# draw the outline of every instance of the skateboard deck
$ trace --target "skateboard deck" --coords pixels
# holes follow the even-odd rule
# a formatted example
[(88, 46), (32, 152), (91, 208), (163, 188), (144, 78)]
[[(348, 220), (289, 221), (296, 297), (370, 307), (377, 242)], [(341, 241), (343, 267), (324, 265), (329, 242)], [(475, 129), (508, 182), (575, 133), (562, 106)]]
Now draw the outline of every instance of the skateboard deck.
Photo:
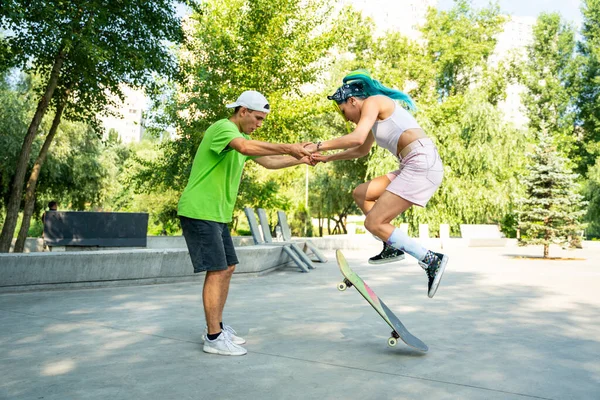
[(398, 318), (373, 291), (349, 266), (342, 252), (338, 249), (336, 253), (337, 262), (341, 272), (344, 277), (344, 281), (338, 284), (338, 289), (343, 292), (347, 287), (354, 286), (357, 290), (369, 303), (392, 329), (392, 336), (388, 340), (388, 346), (396, 346), (398, 337), (409, 346), (423, 352), (428, 352), (428, 346), (409, 332)]

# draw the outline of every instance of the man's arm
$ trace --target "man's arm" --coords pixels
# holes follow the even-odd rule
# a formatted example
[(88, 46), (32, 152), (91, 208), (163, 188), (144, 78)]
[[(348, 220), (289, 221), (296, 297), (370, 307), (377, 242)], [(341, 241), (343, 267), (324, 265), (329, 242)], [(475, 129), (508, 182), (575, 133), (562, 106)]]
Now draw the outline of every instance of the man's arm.
[(263, 156), (289, 154), (298, 160), (305, 156), (309, 156), (310, 154), (304, 147), (305, 144), (286, 144), (272, 143), (255, 140), (251, 140), (243, 138), (235, 138), (229, 142), (229, 146), (241, 153), (248, 156)]
[(303, 164), (311, 165), (311, 160), (309, 156), (306, 156), (300, 159), (295, 158), (290, 156), (263, 156), (256, 158), (252, 160), (256, 162), (260, 165), (268, 169), (279, 169), (298, 165)]

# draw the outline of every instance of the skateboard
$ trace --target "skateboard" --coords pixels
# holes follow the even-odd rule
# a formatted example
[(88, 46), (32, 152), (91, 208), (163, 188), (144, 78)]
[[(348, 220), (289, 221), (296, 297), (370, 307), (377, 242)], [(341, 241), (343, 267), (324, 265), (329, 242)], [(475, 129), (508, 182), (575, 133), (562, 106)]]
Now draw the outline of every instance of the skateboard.
[(342, 252), (338, 249), (336, 253), (337, 262), (341, 272), (344, 277), (344, 281), (338, 284), (338, 290), (343, 291), (349, 287), (354, 286), (357, 290), (369, 303), (378, 313), (383, 319), (393, 330), (391, 336), (388, 340), (388, 346), (395, 346), (397, 343), (397, 339), (400, 339), (409, 346), (414, 348), (422, 352), (428, 352), (428, 346), (409, 332), (398, 318), (373, 291), (349, 266)]

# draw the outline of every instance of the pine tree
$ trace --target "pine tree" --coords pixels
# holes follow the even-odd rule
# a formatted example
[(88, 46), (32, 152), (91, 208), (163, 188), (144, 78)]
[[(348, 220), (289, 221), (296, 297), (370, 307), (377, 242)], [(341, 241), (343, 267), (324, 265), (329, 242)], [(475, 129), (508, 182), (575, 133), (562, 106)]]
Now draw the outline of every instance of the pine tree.
[(583, 201), (583, 196), (578, 193), (577, 174), (572, 172), (565, 157), (558, 153), (553, 145), (553, 140), (544, 127), (538, 136), (538, 142), (533, 153), (529, 155), (530, 163), (527, 168), (529, 173), (524, 178), (523, 182), (526, 188), (526, 197), (520, 200), (519, 221), (520, 234), (519, 245), (544, 244), (544, 258), (548, 257), (550, 244), (575, 245), (580, 239), (581, 232), (584, 227), (579, 221), (586, 212), (584, 208), (587, 202)]

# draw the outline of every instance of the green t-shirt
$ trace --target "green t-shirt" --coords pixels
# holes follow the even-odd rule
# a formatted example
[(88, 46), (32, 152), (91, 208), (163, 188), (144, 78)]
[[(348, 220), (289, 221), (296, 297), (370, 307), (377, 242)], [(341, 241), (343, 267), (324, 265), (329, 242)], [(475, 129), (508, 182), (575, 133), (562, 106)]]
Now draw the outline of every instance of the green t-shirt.
[(235, 124), (228, 119), (222, 119), (210, 126), (207, 130), (195, 156), (188, 183), (181, 196), (178, 206), (178, 215), (190, 218), (226, 223), (231, 221), (240, 183), (244, 165), (247, 159), (252, 158), (242, 154), (227, 145), (235, 138), (244, 138), (249, 139), (248, 135), (240, 132)]

